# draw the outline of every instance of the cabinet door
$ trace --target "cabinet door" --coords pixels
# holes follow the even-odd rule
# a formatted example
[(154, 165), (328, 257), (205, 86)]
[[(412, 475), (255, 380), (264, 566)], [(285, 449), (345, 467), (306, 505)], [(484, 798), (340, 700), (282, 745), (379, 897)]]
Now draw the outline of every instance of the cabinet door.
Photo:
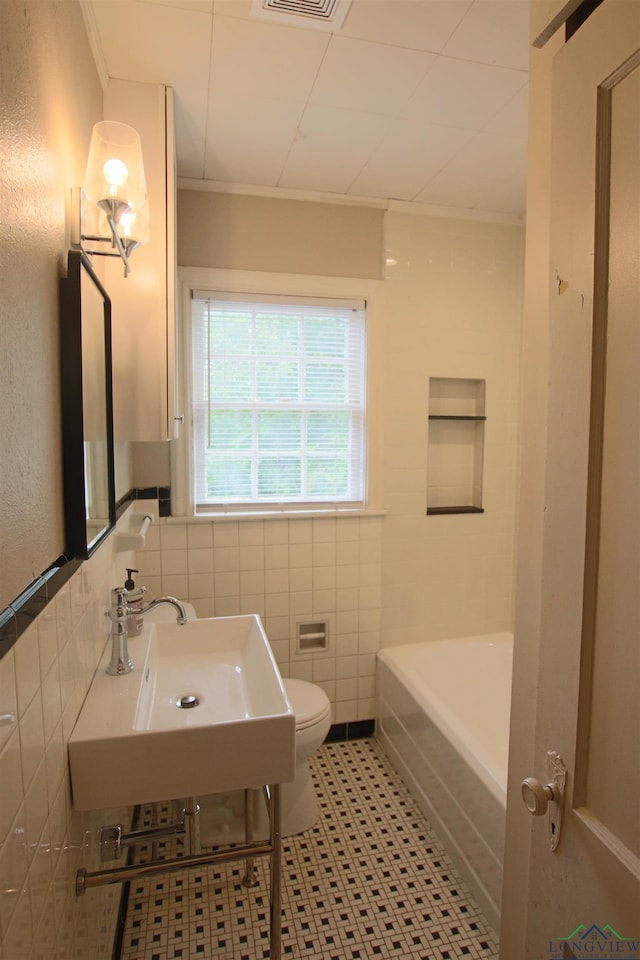
[(114, 420), (115, 439), (119, 441), (160, 441), (174, 438), (177, 424), (175, 406), (175, 190), (173, 114), (172, 90), (162, 85), (111, 80), (105, 92), (105, 118), (127, 123), (137, 130), (141, 139), (150, 213), (150, 241), (132, 253), (130, 274), (125, 279), (121, 261), (109, 258), (105, 268), (106, 286), (112, 300)]

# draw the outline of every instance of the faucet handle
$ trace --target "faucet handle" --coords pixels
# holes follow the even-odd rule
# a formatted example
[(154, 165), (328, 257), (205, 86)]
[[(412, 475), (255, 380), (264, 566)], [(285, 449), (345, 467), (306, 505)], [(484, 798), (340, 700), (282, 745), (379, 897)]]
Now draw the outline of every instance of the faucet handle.
[(112, 647), (111, 660), (105, 671), (111, 675), (120, 675), (130, 673), (135, 668), (129, 657), (127, 647), (127, 632), (126, 621), (129, 610), (126, 602), (127, 590), (123, 587), (117, 587), (111, 589), (111, 605), (107, 615), (111, 621), (111, 631)]
[(127, 592), (124, 587), (117, 587), (111, 589), (111, 603), (110, 608), (106, 614), (110, 619), (114, 625), (123, 622), (126, 617), (128, 610), (126, 599)]

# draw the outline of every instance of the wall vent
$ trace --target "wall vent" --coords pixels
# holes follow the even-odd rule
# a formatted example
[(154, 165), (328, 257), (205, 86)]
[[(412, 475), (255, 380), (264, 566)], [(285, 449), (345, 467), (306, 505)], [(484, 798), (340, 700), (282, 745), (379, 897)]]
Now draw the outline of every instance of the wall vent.
[(252, 15), (258, 18), (293, 26), (297, 26), (335, 32), (341, 29), (352, 0), (252, 0)]

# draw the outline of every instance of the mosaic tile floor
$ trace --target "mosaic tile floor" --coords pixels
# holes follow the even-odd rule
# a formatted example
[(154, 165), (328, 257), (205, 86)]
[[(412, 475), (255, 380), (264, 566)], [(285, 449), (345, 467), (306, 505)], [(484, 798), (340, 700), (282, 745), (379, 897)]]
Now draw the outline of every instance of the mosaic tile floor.
[[(489, 928), (402, 782), (374, 739), (324, 745), (311, 763), (323, 814), (313, 830), (283, 841), (283, 899), (282, 957), (310, 960), (364, 960), (386, 958), (401, 960), (494, 960), (498, 950)], [(155, 877), (131, 883), (121, 960), (163, 960), (209, 958), (224, 960), (263, 960), (269, 956), (268, 861), (256, 861), (261, 885), (250, 890), (242, 886), (243, 864), (237, 863)]]

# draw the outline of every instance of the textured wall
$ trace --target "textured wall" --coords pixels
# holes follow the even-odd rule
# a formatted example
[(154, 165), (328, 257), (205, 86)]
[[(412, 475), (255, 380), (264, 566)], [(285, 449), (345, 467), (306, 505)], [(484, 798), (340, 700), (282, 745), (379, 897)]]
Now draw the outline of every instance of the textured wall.
[[(16, 597), (63, 550), (60, 414), (58, 364), (58, 280), (69, 243), (66, 209), (70, 186), (82, 182), (92, 125), (102, 117), (102, 95), (77, 0), (0, 0), (0, 610)], [(109, 958), (120, 888), (102, 888), (77, 899), (73, 888), (77, 867), (97, 868), (96, 839), (98, 822), (114, 822), (114, 811), (85, 816), (72, 810), (66, 746), (106, 639), (105, 601), (116, 571), (119, 578), (128, 555), (119, 554), (114, 564), (114, 538), (80, 569), (0, 661), (0, 712), (15, 715), (0, 728), (0, 959)]]
[(50, 0), (2, 0), (0, 7), (0, 392), (0, 487), (3, 496), (0, 517), (0, 610), (63, 551), (61, 436), (58, 365), (58, 278), (69, 244), (67, 213), (70, 186), (82, 183), (92, 124), (102, 117), (102, 92), (86, 38), (79, 3)]

